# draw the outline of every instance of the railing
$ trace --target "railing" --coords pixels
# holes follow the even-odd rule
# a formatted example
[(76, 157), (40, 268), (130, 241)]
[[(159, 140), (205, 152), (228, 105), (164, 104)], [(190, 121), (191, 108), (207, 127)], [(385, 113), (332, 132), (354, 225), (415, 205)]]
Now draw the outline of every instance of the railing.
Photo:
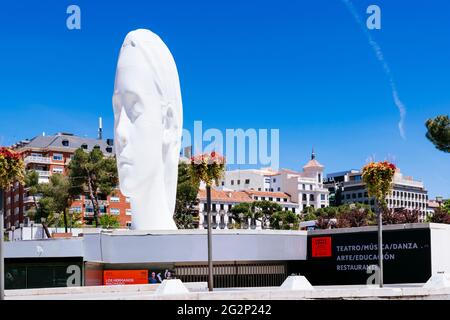
[(26, 157), (25, 157), (24, 161), (26, 164), (31, 163), (48, 164), (52, 163), (51, 162), (51, 158), (49, 157), (30, 156), (28, 156)]

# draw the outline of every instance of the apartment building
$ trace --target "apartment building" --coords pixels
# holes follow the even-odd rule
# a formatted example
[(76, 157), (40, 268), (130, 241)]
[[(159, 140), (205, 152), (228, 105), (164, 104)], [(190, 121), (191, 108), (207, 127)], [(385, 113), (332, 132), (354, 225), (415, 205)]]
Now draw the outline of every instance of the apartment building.
[[(377, 210), (375, 200), (369, 196), (365, 184), (362, 180), (362, 172), (359, 170), (351, 170), (328, 174), (324, 185), (329, 189), (332, 198), (332, 203), (336, 205), (351, 203), (363, 203), (372, 206), (372, 210)], [(428, 195), (426, 190), (422, 181), (414, 180), (413, 177), (403, 175), (397, 167), (393, 180), (393, 188), (387, 198), (388, 209), (401, 208), (412, 210), (418, 210), (422, 221), (426, 218), (427, 212)]]
[[(10, 147), (22, 155), (27, 170), (35, 170), (39, 175), (39, 183), (47, 183), (52, 174), (68, 174), (68, 166), (76, 149), (81, 148), (88, 152), (98, 147), (106, 156), (114, 156), (114, 148), (112, 139), (105, 140), (81, 137), (68, 133), (56, 133), (58, 134), (48, 136), (42, 135), (29, 140), (23, 140)], [(34, 199), (30, 194), (28, 189), (16, 182), (10, 189), (5, 191), (5, 202), (6, 206), (5, 215), (5, 225), (7, 229), (13, 226), (18, 227), (22, 223), (27, 223), (26, 213), (30, 208), (34, 206)], [(100, 200), (100, 208), (102, 213), (117, 215), (122, 227), (131, 224), (131, 213), (129, 201), (116, 189), (114, 194), (105, 198)], [(83, 215), (85, 222), (89, 224), (93, 222), (93, 206), (87, 195), (83, 194), (78, 197), (72, 204), (70, 211), (80, 213)]]

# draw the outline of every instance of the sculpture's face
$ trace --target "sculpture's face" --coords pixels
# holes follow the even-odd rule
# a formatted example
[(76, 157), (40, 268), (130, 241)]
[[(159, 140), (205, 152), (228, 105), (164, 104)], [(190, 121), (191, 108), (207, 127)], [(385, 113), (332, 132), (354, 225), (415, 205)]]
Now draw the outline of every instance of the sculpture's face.
[(152, 70), (134, 43), (123, 46), (118, 63), (113, 101), (115, 124), (115, 145), (121, 191), (127, 196), (133, 196), (147, 184), (152, 183), (152, 179), (158, 171), (162, 170), (162, 145), (163, 133), (161, 109), (161, 103)]

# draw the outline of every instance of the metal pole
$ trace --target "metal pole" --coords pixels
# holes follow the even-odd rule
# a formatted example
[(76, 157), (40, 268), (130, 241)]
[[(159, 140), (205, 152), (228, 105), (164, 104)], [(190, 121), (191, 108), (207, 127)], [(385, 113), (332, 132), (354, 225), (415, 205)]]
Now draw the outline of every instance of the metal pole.
[(383, 242), (382, 237), (382, 212), (384, 207), (384, 205), (382, 209), (379, 205), (378, 222), (378, 253), (379, 257), (378, 261), (379, 273), (379, 282), (380, 288), (383, 287), (383, 250), (382, 246)]
[(4, 193), (2, 189), (0, 189), (0, 300), (4, 300), (5, 296), (4, 295), (4, 275), (5, 271), (4, 264), (4, 220), (3, 208), (3, 197)]
[(206, 186), (207, 200), (207, 209), (208, 229), (207, 233), (208, 235), (208, 287), (209, 291), (213, 291), (213, 272), (212, 251), (212, 228), (211, 207), (211, 186)]

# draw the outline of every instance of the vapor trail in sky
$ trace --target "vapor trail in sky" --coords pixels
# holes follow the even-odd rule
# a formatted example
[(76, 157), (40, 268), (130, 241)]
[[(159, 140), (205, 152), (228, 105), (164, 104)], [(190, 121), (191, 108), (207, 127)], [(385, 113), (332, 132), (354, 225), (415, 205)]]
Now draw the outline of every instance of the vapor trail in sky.
[(400, 99), (397, 89), (391, 70), (389, 66), (384, 58), (381, 48), (378, 44), (372, 37), (366, 26), (361, 19), (351, 1), (352, 0), (342, 0), (353, 17), (367, 37), (369, 44), (372, 48), (376, 55), (377, 59), (381, 64), (386, 75), (389, 81), (389, 84), (391, 88), (393, 100), (399, 111), (400, 115), (400, 119), (398, 125), (399, 131), (402, 138), (405, 139), (404, 121), (406, 114), (406, 108)]

